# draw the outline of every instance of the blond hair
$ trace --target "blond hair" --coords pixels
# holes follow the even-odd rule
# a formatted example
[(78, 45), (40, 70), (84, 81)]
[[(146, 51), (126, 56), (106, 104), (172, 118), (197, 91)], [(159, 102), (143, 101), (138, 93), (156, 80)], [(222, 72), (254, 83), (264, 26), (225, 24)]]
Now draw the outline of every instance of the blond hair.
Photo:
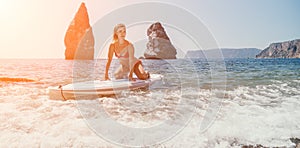
[(117, 24), (114, 28), (113, 38), (113, 42), (117, 42), (118, 41), (118, 37), (117, 34), (116, 34), (118, 29), (124, 27), (126, 28), (127, 27), (123, 24)]

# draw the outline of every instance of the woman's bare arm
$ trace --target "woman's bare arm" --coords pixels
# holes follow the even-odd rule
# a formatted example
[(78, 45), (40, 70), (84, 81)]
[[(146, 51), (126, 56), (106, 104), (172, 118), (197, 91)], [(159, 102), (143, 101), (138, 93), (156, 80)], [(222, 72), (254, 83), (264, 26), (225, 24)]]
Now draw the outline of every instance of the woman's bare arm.
[(110, 80), (108, 74), (108, 73), (110, 66), (113, 56), (114, 51), (113, 46), (113, 44), (111, 44), (109, 48), (108, 56), (108, 60), (106, 66), (105, 72), (105, 76), (104, 79), (106, 80)]
[(134, 69), (133, 70), (134, 66), (134, 62), (133, 64), (134, 60), (134, 48), (132, 44), (130, 43), (128, 46), (129, 61), (130, 70), (129, 75), (129, 79), (132, 79), (132, 77)]

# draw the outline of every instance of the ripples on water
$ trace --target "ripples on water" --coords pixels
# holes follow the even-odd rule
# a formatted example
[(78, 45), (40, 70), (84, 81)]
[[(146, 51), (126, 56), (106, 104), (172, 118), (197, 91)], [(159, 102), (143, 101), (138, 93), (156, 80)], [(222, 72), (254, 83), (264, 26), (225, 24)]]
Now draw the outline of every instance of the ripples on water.
[[(97, 136), (87, 128), (82, 119), (96, 119), (99, 114), (99, 105), (102, 105), (106, 112), (111, 118), (124, 125), (137, 128), (154, 126), (166, 120), (174, 120), (179, 117), (193, 113), (193, 117), (186, 128), (181, 134), (165, 144), (167, 146), (176, 146), (180, 145), (191, 146), (195, 145), (206, 146), (213, 146), (251, 144), (262, 144), (268, 146), (288, 146), (292, 145), (289, 138), (300, 137), (300, 100), (300, 59), (233, 59), (222, 61), (210, 61), (195, 59), (179, 59), (177, 60), (144, 60), (144, 67), (151, 72), (164, 75), (164, 80), (146, 90), (128, 91), (118, 95), (99, 98), (95, 100), (84, 101), (49, 101), (46, 89), (50, 86), (55, 86), (74, 82), (98, 79), (102, 78), (105, 66), (105, 60), (85, 61), (43, 60), (0, 60), (0, 100), (1, 112), (0, 127), (2, 131), (0, 140), (9, 142), (3, 144), (13, 143), (18, 145), (27, 140), (28, 136), (35, 139), (29, 146), (48, 144), (55, 146), (81, 146), (110, 145), (109, 143), (99, 140)], [(214, 109), (219, 111), (211, 119), (216, 119), (206, 133), (197, 132), (205, 116)], [(110, 76), (117, 67), (116, 61), (113, 61)], [(76, 142), (78, 135), (85, 135), (85, 139), (79, 139), (80, 143)], [(212, 108), (211, 103), (215, 100), (219, 100), (216, 107)], [(18, 80), (33, 80), (28, 82)], [(73, 120), (79, 123), (72, 124)], [(77, 130), (79, 126), (83, 130)], [(61, 134), (61, 130), (66, 132)], [(16, 139), (16, 133), (19, 134)]]

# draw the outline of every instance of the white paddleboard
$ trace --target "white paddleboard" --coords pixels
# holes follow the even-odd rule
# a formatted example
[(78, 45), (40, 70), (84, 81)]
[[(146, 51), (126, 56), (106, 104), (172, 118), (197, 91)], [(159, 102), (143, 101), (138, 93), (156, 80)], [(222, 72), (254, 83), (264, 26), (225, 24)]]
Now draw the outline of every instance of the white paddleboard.
[(94, 99), (107, 95), (112, 95), (117, 94), (125, 90), (132, 90), (149, 87), (154, 82), (162, 80), (163, 75), (155, 74), (150, 74), (150, 79), (144, 80), (137, 79), (134, 81), (130, 81), (127, 79), (122, 79), (103, 81), (98, 80), (73, 83), (62, 86), (50, 87), (48, 88), (48, 92), (50, 99), (55, 100), (63, 100), (90, 99)]

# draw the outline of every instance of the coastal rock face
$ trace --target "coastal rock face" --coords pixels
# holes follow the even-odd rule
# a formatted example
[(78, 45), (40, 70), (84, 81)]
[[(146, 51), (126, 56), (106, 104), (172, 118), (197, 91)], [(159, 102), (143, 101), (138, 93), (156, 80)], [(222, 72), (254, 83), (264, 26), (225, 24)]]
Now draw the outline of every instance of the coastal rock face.
[(145, 58), (148, 59), (176, 59), (176, 56), (177, 52), (175, 48), (171, 43), (161, 23), (158, 22), (153, 24), (148, 28), (147, 33), (147, 35), (149, 40), (147, 44), (147, 48), (144, 53)]
[(65, 54), (65, 59), (70, 60), (76, 59), (81, 60), (93, 60), (94, 58), (94, 38), (92, 29), (89, 23), (89, 19), (86, 7), (84, 3), (81, 3), (80, 7), (70, 25), (67, 31), (65, 36), (64, 41), (66, 47)]
[(257, 56), (256, 54), (256, 58), (300, 58), (300, 39), (296, 39), (298, 40), (286, 41), (287, 42), (274, 43), (270, 44), (270, 46), (266, 48), (260, 53)]

